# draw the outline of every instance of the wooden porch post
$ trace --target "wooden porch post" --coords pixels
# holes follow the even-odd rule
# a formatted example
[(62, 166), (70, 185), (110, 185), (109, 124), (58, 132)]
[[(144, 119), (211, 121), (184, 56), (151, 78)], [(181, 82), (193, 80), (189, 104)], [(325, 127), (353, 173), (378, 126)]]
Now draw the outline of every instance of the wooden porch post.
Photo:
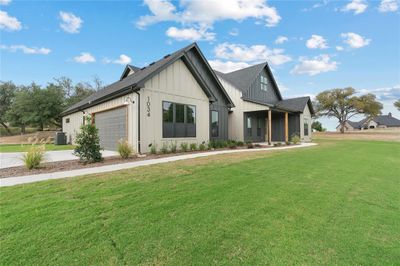
[(285, 142), (288, 142), (289, 141), (288, 130), (288, 112), (285, 112)]
[(272, 140), (272, 114), (271, 110), (268, 110), (268, 142), (271, 146)]

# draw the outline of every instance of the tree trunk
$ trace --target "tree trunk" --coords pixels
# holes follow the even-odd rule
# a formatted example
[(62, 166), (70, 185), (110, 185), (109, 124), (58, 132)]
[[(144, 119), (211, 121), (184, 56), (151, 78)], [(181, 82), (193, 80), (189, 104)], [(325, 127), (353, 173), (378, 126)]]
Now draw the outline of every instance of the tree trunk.
[(3, 122), (1, 122), (1, 125), (6, 129), (7, 133), (9, 133), (10, 135), (11, 132), (7, 125)]
[(345, 122), (341, 122), (340, 125), (340, 130), (341, 134), (344, 134), (345, 128)]
[(26, 133), (25, 129), (25, 125), (21, 125), (21, 133), (24, 134)]

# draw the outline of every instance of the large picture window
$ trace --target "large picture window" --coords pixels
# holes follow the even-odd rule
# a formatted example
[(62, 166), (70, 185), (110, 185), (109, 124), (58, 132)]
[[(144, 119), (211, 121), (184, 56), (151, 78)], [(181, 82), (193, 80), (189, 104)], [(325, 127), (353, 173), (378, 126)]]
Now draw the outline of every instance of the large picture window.
[(162, 103), (163, 111), (163, 138), (177, 138), (192, 137), (196, 137), (196, 106), (183, 104), (175, 103), (165, 101)]
[(265, 77), (261, 75), (261, 90), (263, 91), (267, 91), (267, 89), (268, 79)]
[(214, 137), (218, 137), (219, 135), (219, 115), (218, 111), (211, 111), (211, 136)]

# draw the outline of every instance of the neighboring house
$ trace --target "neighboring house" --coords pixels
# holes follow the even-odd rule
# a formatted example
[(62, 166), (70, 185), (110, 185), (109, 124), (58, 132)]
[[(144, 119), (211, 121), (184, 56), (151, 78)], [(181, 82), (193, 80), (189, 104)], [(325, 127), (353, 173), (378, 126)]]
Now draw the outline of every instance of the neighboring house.
[(200, 144), (212, 140), (248, 140), (260, 142), (287, 141), (292, 134), (299, 134), (304, 141), (310, 140), (312, 119), (314, 112), (309, 97), (305, 97), (283, 100), (278, 87), (266, 62), (265, 63), (230, 73), (224, 74), (212, 70), (196, 43), (194, 43), (145, 67), (141, 68), (128, 65), (123, 72), (120, 80), (108, 86), (62, 112), (63, 130), (67, 136), (69, 142), (74, 143), (76, 135), (86, 116), (90, 115), (99, 130), (100, 144), (104, 149), (115, 150), (120, 139), (126, 139), (140, 153), (149, 152), (152, 145), (156, 145), (158, 149), (165, 143), (175, 143), (179, 145), (183, 142)]
[[(400, 129), (400, 120), (392, 116), (392, 115), (389, 111), (388, 115), (380, 115), (373, 118), (366, 118), (359, 121), (358, 122), (346, 121), (344, 127), (345, 131), (355, 131), (359, 130), (376, 129)], [(337, 131), (340, 131), (340, 126), (339, 124), (336, 128)]]

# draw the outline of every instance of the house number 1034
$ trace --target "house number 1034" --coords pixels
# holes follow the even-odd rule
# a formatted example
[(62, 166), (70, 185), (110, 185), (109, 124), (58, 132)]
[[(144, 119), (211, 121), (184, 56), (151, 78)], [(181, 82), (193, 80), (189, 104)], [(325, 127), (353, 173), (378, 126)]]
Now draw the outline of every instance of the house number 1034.
[(147, 116), (150, 117), (150, 113), (151, 109), (150, 110), (151, 105), (150, 101), (150, 97), (148, 95), (147, 100), (147, 104), (146, 102), (147, 108)]

